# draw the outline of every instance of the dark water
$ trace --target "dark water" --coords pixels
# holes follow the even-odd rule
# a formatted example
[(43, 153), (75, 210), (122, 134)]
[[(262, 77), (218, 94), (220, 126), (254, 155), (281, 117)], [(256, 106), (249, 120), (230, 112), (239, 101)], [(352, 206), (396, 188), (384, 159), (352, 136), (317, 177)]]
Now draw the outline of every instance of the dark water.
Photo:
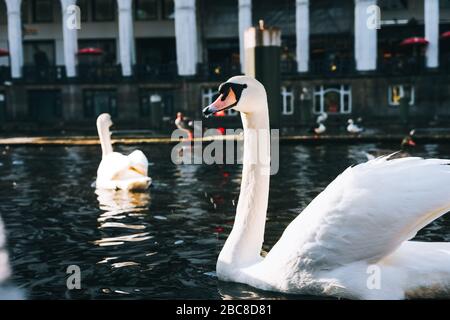
[[(27, 299), (58, 298), (110, 298), (114, 299), (145, 298), (194, 298), (219, 299), (242, 298), (311, 298), (263, 292), (243, 285), (218, 282), (214, 274), (216, 258), (232, 225), (240, 180), (241, 165), (174, 165), (170, 160), (171, 147), (162, 145), (139, 146), (148, 156), (150, 163), (149, 172), (154, 182), (149, 191), (144, 193), (108, 192), (96, 193), (92, 186), (100, 157), (99, 147), (14, 147), (0, 149), (0, 213), (5, 225), (12, 277), (7, 286), (20, 289)], [(350, 165), (367, 160), (362, 151), (377, 148), (396, 148), (392, 146), (370, 144), (362, 145), (325, 144), (321, 145), (282, 145), (280, 152), (280, 171), (272, 180), (264, 250), (269, 250), (287, 225), (337, 174)], [(440, 219), (419, 233), (418, 239), (430, 241), (450, 241), (450, 217)], [(450, 158), (450, 145), (430, 145), (418, 147), (414, 153), (420, 156)], [(68, 290), (66, 286), (68, 265), (78, 265), (82, 271), (81, 290)], [(130, 146), (117, 146), (117, 151), (128, 153), (135, 148)]]

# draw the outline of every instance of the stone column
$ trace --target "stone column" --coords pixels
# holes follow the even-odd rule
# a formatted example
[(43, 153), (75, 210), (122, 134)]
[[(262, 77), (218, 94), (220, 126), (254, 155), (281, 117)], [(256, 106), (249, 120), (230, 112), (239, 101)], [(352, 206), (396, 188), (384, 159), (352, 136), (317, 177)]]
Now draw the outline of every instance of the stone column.
[(198, 49), (197, 28), (196, 17), (195, 0), (175, 0), (175, 24), (176, 46), (178, 74), (182, 76), (188, 76), (195, 75), (197, 70), (198, 56)]
[(21, 6), (22, 0), (4, 0), (6, 1), (8, 20), (8, 36), (10, 56), (11, 74), (12, 78), (19, 78), (22, 76), (23, 56), (22, 30), (21, 15)]
[(78, 49), (77, 30), (79, 21), (77, 15), (81, 14), (75, 10), (74, 6), (76, 4), (76, 0), (61, 0), (62, 14), (63, 19), (62, 22), (63, 35), (64, 51), (64, 60), (66, 71), (67, 77), (76, 77), (76, 56)]
[(281, 84), (280, 58), (281, 54), (281, 30), (275, 27), (266, 27), (261, 23), (259, 27), (253, 27), (248, 29), (245, 33), (245, 46), (246, 50), (245, 75), (254, 77), (264, 85), (266, 90), (269, 107), (270, 127), (278, 130), (281, 126), (281, 96), (280, 92)]
[(239, 0), (238, 5), (239, 27), (238, 26), (239, 32), (239, 39), (240, 57), (241, 71), (244, 72), (245, 70), (245, 55), (244, 38), (244, 34), (246, 30), (252, 26), (252, 0)]
[(119, 36), (120, 60), (122, 71), (122, 76), (128, 77), (132, 75), (132, 62), (134, 59), (134, 48), (133, 50), (134, 39), (132, 11), (132, 0), (117, 0), (118, 5), (119, 29)]
[(377, 4), (377, 0), (355, 0), (355, 6), (354, 37), (354, 49), (356, 68), (359, 71), (367, 71), (376, 70), (377, 62), (377, 28), (373, 23), (374, 21), (372, 16), (374, 12), (368, 8)]
[(439, 65), (439, 0), (425, 0), (424, 5), (425, 37), (429, 42), (426, 53), (426, 64), (428, 68), (437, 68)]
[(309, 0), (296, 0), (296, 45), (297, 67), (298, 72), (309, 72), (309, 33), (310, 35), (309, 26)]

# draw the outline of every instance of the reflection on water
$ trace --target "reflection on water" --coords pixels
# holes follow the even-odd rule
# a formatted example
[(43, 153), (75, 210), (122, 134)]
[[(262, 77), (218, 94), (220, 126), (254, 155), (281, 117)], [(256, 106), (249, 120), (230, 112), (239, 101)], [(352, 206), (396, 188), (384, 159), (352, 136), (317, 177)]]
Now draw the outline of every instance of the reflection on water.
[[(100, 247), (114, 246), (114, 250), (109, 253), (115, 255), (115, 250), (120, 255), (121, 246), (130, 242), (142, 242), (153, 238), (149, 232), (144, 232), (148, 227), (142, 222), (148, 210), (150, 199), (150, 194), (146, 192), (132, 192), (125, 190), (118, 190), (96, 189), (95, 193), (98, 197), (99, 207), (102, 212), (98, 219), (99, 224), (98, 228), (102, 230), (102, 238), (93, 242)], [(118, 262), (119, 256), (109, 256), (101, 259), (97, 264), (110, 264), (112, 268), (121, 268), (133, 266), (139, 266), (140, 262), (130, 261), (124, 261)], [(105, 236), (106, 233), (111, 236)]]
[[(0, 244), (0, 277), (5, 278), (9, 268), (13, 271), (8, 284), (8, 294), (15, 292), (9, 289), (13, 284), (25, 290), (28, 298), (112, 298), (195, 298), (218, 299), (305, 299), (314, 297), (294, 296), (264, 292), (244, 285), (219, 282), (214, 272), (217, 256), (232, 226), (241, 178), (242, 165), (174, 165), (171, 160), (171, 146), (159, 145), (147, 145), (142, 148), (150, 162), (149, 173), (154, 182), (150, 190), (142, 193), (131, 193), (124, 191), (96, 190), (90, 186), (94, 180), (101, 153), (98, 147), (28, 147), (0, 148), (0, 210), (8, 235), (7, 248)], [(346, 167), (366, 160), (365, 151), (376, 149), (397, 149), (398, 145), (362, 144), (355, 145), (333, 144), (311, 145), (291, 144), (280, 147), (280, 171), (272, 177), (264, 249), (268, 252), (286, 227), (319, 192)], [(420, 232), (416, 238), (426, 241), (450, 241), (450, 217), (442, 217)], [(412, 155), (449, 158), (450, 145), (428, 144), (417, 148)], [(69, 265), (78, 265), (82, 271), (81, 290), (71, 291), (66, 288), (66, 270)], [(130, 153), (135, 146), (117, 146), (119, 152)], [(0, 242), (4, 241), (4, 231), (0, 227)]]
[[(150, 198), (149, 193), (135, 193), (124, 190), (116, 190), (118, 191), (102, 189), (97, 189), (95, 192), (98, 196), (99, 207), (103, 212), (97, 220), (101, 223), (100, 228), (116, 227), (120, 228), (140, 230), (141, 229), (145, 229), (145, 226), (139, 224), (139, 217), (143, 217), (148, 209)], [(135, 217), (137, 224), (126, 224), (113, 221), (118, 221), (128, 217)]]

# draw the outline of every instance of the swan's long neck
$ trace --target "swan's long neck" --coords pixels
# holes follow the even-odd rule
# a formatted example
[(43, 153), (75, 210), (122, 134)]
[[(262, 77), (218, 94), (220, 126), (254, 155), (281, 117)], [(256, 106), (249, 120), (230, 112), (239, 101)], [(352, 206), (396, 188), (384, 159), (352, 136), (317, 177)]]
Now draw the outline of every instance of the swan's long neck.
[(111, 140), (109, 127), (107, 124), (103, 123), (99, 122), (101, 123), (97, 123), (97, 128), (102, 150), (102, 157), (104, 157), (109, 154), (113, 152), (113, 150)]
[(260, 254), (264, 238), (264, 233), (267, 210), (269, 190), (270, 172), (270, 133), (267, 101), (265, 107), (260, 113), (248, 114), (242, 114), (242, 119), (244, 130), (244, 152), (242, 177), (240, 193), (233, 228), (219, 256), (217, 268), (218, 272), (227, 268), (239, 268), (251, 265), (260, 261)]

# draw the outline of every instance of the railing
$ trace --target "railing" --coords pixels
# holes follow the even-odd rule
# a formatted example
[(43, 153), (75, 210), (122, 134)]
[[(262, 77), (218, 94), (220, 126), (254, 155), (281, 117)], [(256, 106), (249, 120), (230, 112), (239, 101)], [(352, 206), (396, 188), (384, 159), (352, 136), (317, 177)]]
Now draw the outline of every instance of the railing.
[(22, 68), (23, 74), (23, 81), (30, 83), (55, 83), (60, 81), (66, 78), (65, 67), (63, 66), (48, 66), (44, 67), (40, 66), (25, 66)]
[(203, 80), (218, 81), (225, 80), (233, 76), (241, 74), (240, 66), (239, 64), (221, 63), (213, 63), (209, 64), (199, 64), (197, 69), (198, 73), (197, 72), (197, 77)]
[[(289, 60), (280, 61), (281, 76), (287, 78), (298, 77), (317, 78), (351, 76), (356, 76), (360, 73), (355, 69), (354, 59), (337, 59), (333, 60), (311, 60), (309, 72), (300, 74), (297, 71), (297, 61)], [(441, 57), (440, 66), (434, 70), (426, 68), (424, 57), (404, 57), (379, 58), (377, 69), (370, 73), (380, 76), (406, 76), (419, 75), (430, 72), (434, 72), (446, 74), (450, 73), (450, 57)], [(120, 65), (81, 65), (77, 66), (78, 76), (72, 80), (81, 83), (117, 83), (123, 80)], [(65, 66), (50, 66), (44, 67), (27, 65), (23, 67), (23, 77), (19, 80), (28, 83), (41, 83), (48, 84), (63, 83), (69, 80), (66, 76)], [(177, 64), (173, 62), (168, 64), (156, 65), (134, 65), (133, 81), (171, 82), (179, 78), (177, 72)], [(221, 63), (223, 64), (198, 64), (198, 74), (194, 77), (203, 81), (222, 81), (241, 73), (239, 65), (235, 64)], [(0, 66), (0, 84), (11, 80), (10, 66)]]
[(10, 80), (11, 78), (10, 68), (7, 66), (0, 66), (0, 84), (4, 84), (3, 83)]
[(135, 65), (134, 67), (135, 75), (136, 79), (146, 81), (173, 81), (177, 76), (177, 65), (175, 61), (173, 63), (157, 65), (146, 65), (148, 64), (140, 65)]
[(333, 76), (337, 76), (350, 75), (355, 72), (355, 63), (353, 59), (341, 59), (327, 60), (314, 60), (310, 61), (310, 74), (312, 75)]
[(385, 59), (381, 58), (378, 62), (377, 71), (382, 74), (391, 75), (419, 75), (425, 73), (427, 70), (424, 57), (391, 57), (393, 58)]
[(439, 68), (441, 69), (443, 73), (448, 74), (446, 75), (450, 74), (450, 53), (448, 56), (442, 57), (441, 56), (440, 66)]
[(116, 82), (120, 80), (122, 76), (121, 75), (121, 69), (120, 65), (113, 65), (109, 66), (101, 65), (86, 65), (80, 64), (82, 65), (78, 65), (78, 81), (84, 83), (101, 83)]

